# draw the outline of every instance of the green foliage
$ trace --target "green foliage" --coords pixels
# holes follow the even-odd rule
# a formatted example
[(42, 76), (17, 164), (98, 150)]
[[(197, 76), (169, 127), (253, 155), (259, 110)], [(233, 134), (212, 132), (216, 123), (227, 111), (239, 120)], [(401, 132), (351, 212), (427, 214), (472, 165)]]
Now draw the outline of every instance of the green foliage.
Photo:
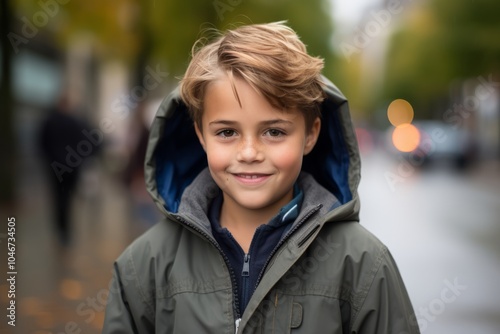
[[(87, 36), (94, 41), (95, 49), (101, 57), (119, 58), (134, 66), (142, 66), (141, 62), (162, 62), (172, 74), (177, 75), (183, 72), (188, 62), (192, 45), (203, 33), (208, 28), (224, 29), (243, 23), (256, 23), (285, 20), (300, 34), (312, 54), (319, 55), (328, 59), (331, 54), (329, 46), (333, 28), (326, 0), (312, 0), (307, 2), (298, 0), (265, 1), (259, 0), (194, 0), (186, 1), (164, 0), (89, 0), (81, 1), (71, 0), (64, 4), (59, 5), (59, 13), (51, 19), (50, 25), (63, 46), (68, 44), (74, 37)], [(41, 8), (37, 2), (25, 0), (14, 0), (19, 16), (25, 15), (29, 17)]]
[(383, 103), (396, 98), (404, 98), (410, 100), (421, 116), (429, 117), (438, 103), (448, 97), (451, 83), (455, 81), (500, 72), (500, 21), (497, 16), (500, 11), (500, 2), (493, 0), (463, 1), (432, 0), (414, 8), (402, 27), (392, 36), (387, 55)]
[(435, 0), (431, 5), (441, 23), (441, 28), (443, 32), (443, 45), (451, 55), (455, 55), (455, 71), (459, 77), (469, 77), (478, 75), (491, 73), (492, 69), (498, 71), (500, 68), (500, 21), (498, 17), (500, 10), (500, 2), (495, 0), (483, 0), (454, 2), (452, 7), (446, 0)]
[[(187, 65), (191, 48), (195, 41), (202, 36), (210, 37), (210, 29), (224, 30), (244, 24), (261, 23), (286, 20), (291, 27), (296, 30), (308, 47), (310, 53), (325, 58), (327, 65), (330, 65), (331, 52), (329, 48), (330, 40), (333, 30), (332, 21), (326, 6), (327, 1), (321, 0), (314, 0), (307, 3), (299, 0), (285, 0), (273, 2), (254, 0), (216, 0), (212, 1), (201, 1), (194, 3), (173, 2), (172, 4), (164, 4), (164, 8), (157, 11), (156, 24), (154, 29), (157, 33), (155, 44), (157, 48), (155, 55), (167, 59), (173, 71), (182, 73)], [(171, 17), (178, 18), (171, 21)]]
[(152, 50), (151, 56), (158, 61), (166, 63), (170, 72), (176, 75), (182, 74), (189, 60), (191, 49), (194, 42), (201, 36), (201, 32), (206, 28), (213, 27), (216, 20), (216, 13), (211, 1), (202, 1), (198, 0), (189, 2), (177, 1), (157, 1), (153, 6), (149, 5), (149, 13), (143, 17), (144, 23), (147, 27), (147, 33), (151, 36)]

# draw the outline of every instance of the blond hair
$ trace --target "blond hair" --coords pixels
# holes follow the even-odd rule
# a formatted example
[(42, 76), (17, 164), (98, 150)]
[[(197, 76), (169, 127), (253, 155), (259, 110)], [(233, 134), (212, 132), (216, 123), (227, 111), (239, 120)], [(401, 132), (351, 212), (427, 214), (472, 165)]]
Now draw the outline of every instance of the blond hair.
[(310, 129), (315, 119), (320, 116), (320, 104), (324, 98), (323, 86), (320, 75), (323, 65), (322, 59), (308, 55), (305, 46), (294, 31), (282, 22), (248, 25), (229, 30), (212, 42), (198, 49), (193, 47), (192, 59), (180, 84), (180, 95), (183, 101), (187, 106), (193, 120), (201, 127), (201, 120), (203, 109), (203, 100), (207, 85), (226, 74), (232, 85), (234, 95), (241, 105), (233, 80), (234, 76), (244, 80), (259, 93), (263, 95), (273, 107), (286, 111), (295, 108), (302, 112), (305, 119), (307, 130)]

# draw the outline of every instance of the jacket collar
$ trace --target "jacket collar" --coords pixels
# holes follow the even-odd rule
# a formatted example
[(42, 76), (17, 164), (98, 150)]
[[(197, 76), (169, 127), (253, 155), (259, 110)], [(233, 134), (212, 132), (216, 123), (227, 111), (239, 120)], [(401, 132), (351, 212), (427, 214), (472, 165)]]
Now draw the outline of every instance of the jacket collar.
[[(220, 190), (210, 174), (206, 167), (185, 190), (181, 199), (179, 206), (178, 214), (183, 216), (210, 235), (212, 235), (211, 226), (208, 216), (209, 208), (212, 203), (220, 194)], [(288, 218), (293, 215), (295, 224), (311, 211), (320, 206), (319, 213), (321, 217), (333, 209), (341, 204), (336, 197), (316, 182), (312, 176), (305, 172), (302, 172), (297, 181), (297, 187), (301, 189), (302, 195), (296, 196), (294, 200), (302, 200), (301, 209), (297, 212), (293, 212), (294, 201), (285, 206), (277, 217)]]

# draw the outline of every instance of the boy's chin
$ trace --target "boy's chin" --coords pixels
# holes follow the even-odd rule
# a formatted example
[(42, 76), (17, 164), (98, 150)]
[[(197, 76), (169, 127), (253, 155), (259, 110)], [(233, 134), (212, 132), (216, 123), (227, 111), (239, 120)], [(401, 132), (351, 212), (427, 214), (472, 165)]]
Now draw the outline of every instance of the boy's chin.
[(270, 197), (263, 194), (256, 193), (252, 194), (240, 194), (236, 197), (230, 196), (232, 204), (233, 205), (240, 208), (244, 210), (250, 210), (254, 211), (271, 209), (270, 210), (276, 209), (274, 210), (278, 211), (282, 207), (288, 203), (291, 199), (286, 196), (275, 198), (277, 197)]

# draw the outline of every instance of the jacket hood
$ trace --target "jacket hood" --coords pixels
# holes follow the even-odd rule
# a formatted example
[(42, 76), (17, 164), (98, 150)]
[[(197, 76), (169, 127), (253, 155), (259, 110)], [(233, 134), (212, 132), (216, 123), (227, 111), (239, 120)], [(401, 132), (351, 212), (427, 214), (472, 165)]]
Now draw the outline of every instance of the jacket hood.
[[(205, 152), (199, 142), (195, 132), (193, 122), (190, 117), (187, 108), (180, 98), (178, 87), (172, 93), (163, 100), (157, 112), (151, 128), (145, 163), (145, 172), (146, 186), (156, 204), (163, 210), (177, 214), (183, 192), (199, 174), (203, 170), (208, 166)], [(360, 179), (360, 158), (356, 139), (350, 116), (347, 100), (337, 87), (327, 79), (323, 77), (325, 88), (326, 97), (321, 106), (322, 118), (321, 131), (316, 145), (310, 153), (304, 157), (302, 170), (312, 175), (316, 181), (330, 192), (343, 204), (350, 203), (352, 207), (348, 214), (349, 218), (357, 220), (359, 208), (357, 189)]]

